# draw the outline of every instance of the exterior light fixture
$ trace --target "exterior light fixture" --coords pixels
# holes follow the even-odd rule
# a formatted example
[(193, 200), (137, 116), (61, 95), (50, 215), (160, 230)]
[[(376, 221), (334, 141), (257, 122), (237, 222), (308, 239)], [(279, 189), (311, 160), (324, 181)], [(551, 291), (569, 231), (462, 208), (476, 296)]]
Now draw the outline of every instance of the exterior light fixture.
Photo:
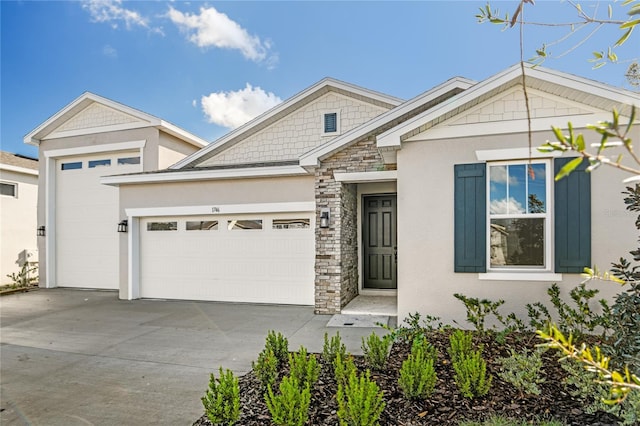
[(46, 229), (44, 225), (37, 227), (37, 236), (42, 236), (43, 238), (46, 234)]
[(128, 231), (128, 222), (126, 219), (121, 221), (118, 224), (118, 229), (117, 227), (118, 232), (123, 233), (129, 232)]
[(320, 228), (327, 228), (329, 227), (330, 217), (330, 209), (328, 208), (322, 208), (320, 211)]

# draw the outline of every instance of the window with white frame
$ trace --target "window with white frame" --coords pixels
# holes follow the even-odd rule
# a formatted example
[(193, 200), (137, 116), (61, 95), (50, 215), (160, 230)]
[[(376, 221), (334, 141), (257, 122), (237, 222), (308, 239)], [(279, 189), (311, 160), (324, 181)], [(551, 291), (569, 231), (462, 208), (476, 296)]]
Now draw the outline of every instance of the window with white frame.
[(339, 111), (325, 111), (322, 115), (322, 136), (334, 136), (340, 134), (340, 116)]
[(17, 183), (0, 182), (0, 195), (2, 196), (13, 197), (17, 197)]
[(489, 270), (512, 270), (517, 269), (548, 270), (551, 266), (551, 232), (549, 200), (550, 188), (550, 163), (545, 159), (535, 161), (503, 162), (488, 163), (487, 214), (487, 250)]

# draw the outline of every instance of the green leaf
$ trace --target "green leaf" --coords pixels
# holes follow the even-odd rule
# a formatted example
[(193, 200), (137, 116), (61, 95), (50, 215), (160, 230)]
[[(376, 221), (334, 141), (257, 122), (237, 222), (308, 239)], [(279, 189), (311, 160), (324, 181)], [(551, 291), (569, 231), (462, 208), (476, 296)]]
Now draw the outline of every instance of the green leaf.
[(635, 27), (631, 27), (622, 35), (614, 45), (614, 47), (619, 46), (626, 42), (627, 38), (628, 39), (632, 32), (634, 28)]
[(608, 15), (609, 19), (611, 19), (613, 14), (612, 7), (610, 3), (608, 6)]
[(577, 150), (581, 152), (582, 151), (584, 151), (585, 147), (585, 143), (584, 138), (582, 134), (579, 134), (576, 139), (576, 142)]
[(554, 180), (557, 181), (567, 176), (579, 166), (583, 160), (583, 158), (581, 157), (576, 157), (576, 158), (564, 165), (556, 175)]
[(593, 67), (591, 68), (595, 70), (596, 69), (600, 68), (606, 64), (603, 62), (601, 62), (597, 64)]
[(635, 120), (636, 112), (636, 110), (635, 105), (632, 105), (632, 107), (630, 119), (626, 129), (625, 134), (626, 134), (630, 131), (633, 124)]
[(602, 59), (603, 57), (603, 53), (601, 52), (593, 52), (594, 57), (597, 59)]
[(565, 136), (563, 135), (562, 130), (558, 127), (552, 126), (552, 129), (556, 137), (560, 142), (567, 143)]
[(636, 25), (640, 24), (640, 20), (633, 20), (635, 21), (630, 21), (626, 22), (620, 26), (620, 29), (625, 29), (627, 28), (636, 26)]

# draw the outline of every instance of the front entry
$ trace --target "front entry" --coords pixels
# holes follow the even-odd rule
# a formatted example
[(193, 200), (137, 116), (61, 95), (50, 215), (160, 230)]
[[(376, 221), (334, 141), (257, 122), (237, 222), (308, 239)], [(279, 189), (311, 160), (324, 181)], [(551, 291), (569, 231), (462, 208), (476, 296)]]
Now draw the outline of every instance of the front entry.
[(363, 289), (397, 289), (397, 251), (396, 194), (380, 196), (363, 196), (363, 258), (364, 264)]

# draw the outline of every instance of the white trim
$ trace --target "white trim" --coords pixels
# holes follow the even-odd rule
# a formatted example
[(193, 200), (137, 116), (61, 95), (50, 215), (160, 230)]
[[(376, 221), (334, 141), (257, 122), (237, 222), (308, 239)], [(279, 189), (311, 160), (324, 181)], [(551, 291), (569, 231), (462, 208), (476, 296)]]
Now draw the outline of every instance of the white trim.
[(334, 173), (334, 179), (336, 182), (355, 183), (382, 182), (397, 181), (397, 170), (390, 170), (387, 171), (359, 172), (343, 173), (338, 172)]
[[(404, 140), (404, 142), (411, 142), (433, 140), (449, 138), (473, 137), (479, 135), (491, 135), (521, 133), (528, 131), (527, 119), (513, 119), (509, 120), (453, 125), (445, 125), (446, 122)], [(531, 130), (535, 132), (540, 131), (550, 131), (552, 126), (564, 125), (563, 123), (571, 122), (574, 129), (583, 128), (590, 124), (600, 121), (605, 121), (610, 119), (610, 113), (602, 113), (596, 114), (592, 114), (535, 118), (531, 120)]]
[(4, 170), (12, 172), (21, 173), (31, 175), (38, 176), (38, 170), (21, 167), (5, 164), (0, 164), (0, 170)]
[(293, 108), (300, 102), (320, 91), (327, 89), (333, 88), (347, 92), (376, 101), (397, 106), (405, 102), (400, 99), (351, 84), (330, 78), (325, 78), (293, 96), (254, 119), (232, 131), (205, 147), (201, 150), (184, 158), (170, 167), (172, 169), (179, 169), (184, 166), (193, 162), (213, 151), (220, 151), (224, 150), (226, 145), (238, 139), (242, 138), (243, 134), (278, 117), (289, 108)]
[(231, 179), (257, 177), (284, 176), (291, 176), (310, 175), (307, 171), (301, 167), (296, 165), (290, 166), (259, 167), (251, 168), (229, 169), (200, 170), (192, 169), (185, 171), (180, 171), (161, 173), (130, 175), (125, 175), (105, 176), (100, 179), (100, 183), (107, 185), (113, 185), (145, 183), (159, 183), (202, 180)]
[(560, 282), (563, 278), (562, 274), (558, 273), (545, 272), (539, 273), (531, 272), (525, 273), (511, 272), (507, 273), (501, 272), (489, 272), (485, 273), (478, 273), (478, 279), (481, 280), (512, 281), (529, 281), (552, 282)]
[(272, 203), (240, 204), (232, 204), (193, 206), (160, 207), (142, 208), (133, 208), (125, 209), (126, 215), (131, 218), (144, 217), (178, 216), (199, 215), (220, 215), (254, 213), (303, 212), (315, 212), (315, 202), (310, 202), (294, 202)]
[(476, 158), (480, 161), (497, 161), (512, 160), (527, 159), (531, 158), (536, 159), (554, 157), (560, 157), (563, 152), (556, 151), (549, 153), (542, 153), (532, 146), (531, 150), (527, 147), (522, 147), (518, 148), (501, 149), (489, 150), (475, 150)]
[(140, 140), (138, 141), (134, 141), (118, 143), (71, 148), (50, 150), (42, 152), (46, 158), (56, 158), (69, 156), (82, 155), (112, 151), (125, 151), (145, 148), (146, 140)]
[(150, 127), (150, 123), (146, 122), (133, 122), (131, 123), (126, 123), (114, 125), (94, 127), (88, 128), (76, 129), (51, 133), (42, 138), (41, 141), (60, 138), (80, 136), (84, 135), (100, 133), (112, 132)]
[[(416, 116), (385, 132), (377, 137), (378, 147), (401, 146), (401, 136), (417, 128), (461, 107), (467, 103), (484, 95), (501, 86), (521, 77), (522, 74), (520, 64), (516, 64), (472, 87), (460, 94)], [(640, 104), (640, 98), (632, 92), (616, 88), (608, 85), (572, 75), (540, 67), (534, 68), (530, 65), (525, 65), (526, 69), (525, 73), (528, 77), (540, 80), (611, 100), (623, 104)]]
[(129, 229), (128, 230), (128, 268), (127, 272), (128, 276), (127, 283), (127, 300), (139, 299), (140, 279), (140, 230), (140, 217), (128, 216)]

